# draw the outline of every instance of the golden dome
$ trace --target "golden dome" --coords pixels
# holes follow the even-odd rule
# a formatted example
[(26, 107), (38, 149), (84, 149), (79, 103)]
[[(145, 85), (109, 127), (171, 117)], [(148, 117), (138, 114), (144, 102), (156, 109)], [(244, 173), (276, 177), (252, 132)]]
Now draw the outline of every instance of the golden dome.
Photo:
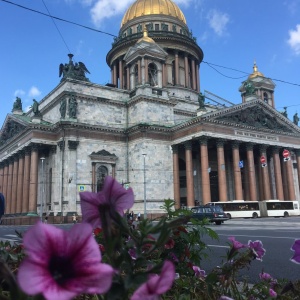
[(249, 77), (247, 78), (251, 79), (249, 78), (254, 78), (260, 76), (260, 77), (264, 77), (264, 75), (260, 72), (259, 72), (257, 67), (256, 62), (254, 62), (253, 71), (253, 73), (249, 75)]
[(180, 9), (173, 1), (169, 0), (136, 0), (128, 9), (123, 18), (121, 23), (121, 27), (129, 21), (133, 19), (141, 16), (150, 15), (166, 15), (174, 17), (178, 19), (186, 24), (186, 20), (184, 15)]

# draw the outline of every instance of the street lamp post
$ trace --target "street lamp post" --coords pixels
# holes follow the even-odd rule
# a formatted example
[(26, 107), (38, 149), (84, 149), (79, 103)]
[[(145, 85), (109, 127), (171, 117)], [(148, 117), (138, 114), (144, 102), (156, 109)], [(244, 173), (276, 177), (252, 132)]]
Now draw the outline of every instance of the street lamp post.
[(40, 216), (42, 223), (43, 221), (43, 210), (44, 194), (44, 163), (45, 157), (42, 157), (40, 158), (42, 162), (42, 191), (40, 205), (41, 209), (40, 210)]
[(145, 160), (146, 154), (143, 154), (143, 158), (144, 158), (143, 162), (144, 162), (143, 168), (144, 174), (144, 219), (148, 218), (147, 217), (146, 199), (146, 175)]

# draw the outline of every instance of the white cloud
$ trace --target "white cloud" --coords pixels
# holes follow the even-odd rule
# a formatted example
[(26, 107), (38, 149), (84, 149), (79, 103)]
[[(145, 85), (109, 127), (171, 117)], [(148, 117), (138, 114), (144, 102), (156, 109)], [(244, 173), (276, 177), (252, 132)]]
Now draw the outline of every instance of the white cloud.
[(290, 46), (295, 53), (296, 55), (300, 55), (300, 24), (296, 25), (296, 30), (290, 30), (289, 33), (289, 37), (288, 41), (287, 41)]
[(20, 89), (19, 89), (15, 91), (14, 94), (15, 97), (20, 96), (20, 97), (25, 95), (26, 94), (24, 90)]
[(96, 25), (100, 25), (101, 22), (106, 18), (110, 18), (113, 16), (118, 15), (125, 12), (125, 11), (133, 1), (134, 0), (98, 0), (93, 6), (91, 10), (91, 14), (93, 23)]
[(212, 29), (214, 30), (217, 35), (222, 36), (227, 33), (227, 29), (226, 27), (228, 23), (230, 20), (229, 15), (216, 10), (211, 10), (208, 14), (207, 19), (209, 20), (209, 24)]
[[(78, 0), (83, 4), (88, 4), (93, 5), (91, 9), (91, 14), (93, 23), (97, 26), (99, 26), (104, 19), (110, 18), (114, 16), (120, 15), (124, 13), (134, 1), (135, 0), (95, 0), (97, 1), (89, 0)], [(199, 0), (174, 0), (177, 4), (183, 6), (188, 7), (191, 3), (197, 4)], [(69, 1), (71, 0), (66, 0)]]
[(177, 5), (188, 6), (193, 2), (196, 2), (197, 4), (197, 1), (191, 0), (174, 0), (174, 1)]
[(41, 93), (37, 87), (33, 86), (32, 86), (29, 91), (28, 94), (29, 97), (36, 97), (40, 95), (41, 95)]

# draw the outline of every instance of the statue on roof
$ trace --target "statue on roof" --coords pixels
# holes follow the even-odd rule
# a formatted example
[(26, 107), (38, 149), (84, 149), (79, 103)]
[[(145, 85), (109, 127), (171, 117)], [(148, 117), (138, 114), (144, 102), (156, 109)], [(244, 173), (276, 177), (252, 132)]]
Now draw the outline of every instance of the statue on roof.
[(64, 65), (62, 62), (59, 66), (59, 77), (63, 76), (62, 77), (61, 81), (66, 80), (64, 79), (69, 78), (84, 81), (89, 81), (85, 74), (87, 73), (91, 74), (90, 73), (83, 62), (74, 63), (72, 59), (73, 58), (73, 54), (68, 54), (69, 58), (69, 63), (65, 63)]
[(18, 110), (22, 110), (22, 103), (21, 98), (17, 97), (16, 98), (16, 99), (14, 103), (13, 104), (13, 111)]
[(198, 100), (199, 106), (200, 109), (204, 109), (205, 107), (205, 103), (204, 105), (205, 101), (205, 96), (200, 92), (198, 96)]
[(244, 82), (244, 86), (246, 93), (245, 91), (245, 95), (251, 95), (255, 94), (255, 87), (254, 87), (252, 82), (248, 80), (249, 81)]
[(285, 117), (288, 118), (287, 109), (287, 107), (284, 107), (284, 111), (280, 113)]
[(299, 118), (297, 111), (293, 117), (293, 123), (298, 126)]
[(33, 98), (33, 103), (31, 107), (33, 112), (35, 116), (38, 116), (40, 114), (39, 107), (39, 103), (34, 99)]

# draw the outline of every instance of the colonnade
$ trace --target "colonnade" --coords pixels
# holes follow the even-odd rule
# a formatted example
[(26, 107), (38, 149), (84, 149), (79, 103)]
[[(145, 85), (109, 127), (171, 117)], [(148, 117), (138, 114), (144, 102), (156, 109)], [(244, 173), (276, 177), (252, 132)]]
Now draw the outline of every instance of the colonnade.
[(0, 190), (4, 195), (6, 200), (5, 203), (6, 205), (5, 214), (36, 215), (37, 211), (38, 183), (39, 146), (38, 144), (31, 144), (0, 163)]
[[(284, 161), (280, 154), (283, 148), (279, 147), (260, 144), (246, 143), (235, 140), (231, 141), (219, 139), (210, 139), (210, 145), (216, 149), (216, 159), (218, 179), (218, 185), (219, 201), (240, 200), (268, 200), (272, 199), (285, 200), (296, 200), (296, 193), (295, 189), (300, 187), (295, 187), (293, 173), (293, 163), (291, 159)], [(195, 206), (195, 182), (193, 171), (195, 167), (193, 164), (192, 149), (195, 153), (196, 146), (199, 154), (199, 162), (201, 178), (200, 182), (201, 188), (200, 203), (206, 204), (216, 199), (211, 199), (211, 187), (209, 170), (211, 161), (209, 155), (208, 142), (208, 138), (200, 138), (197, 142), (197, 146), (190, 141), (172, 146), (173, 153), (174, 198), (177, 207), (180, 207), (180, 178), (179, 159), (183, 157), (185, 161), (186, 193), (186, 205), (189, 207)], [(300, 177), (300, 150), (289, 149), (296, 154), (298, 180)], [(230, 167), (233, 179), (232, 184), (228, 181), (226, 169), (229, 168), (228, 163), (232, 164)], [(241, 154), (245, 163), (243, 177), (241, 171)], [(233, 199), (229, 199), (229, 193), (230, 183), (234, 194)], [(225, 160), (225, 144), (228, 154), (232, 158), (229, 160)], [(266, 165), (261, 164), (260, 159), (261, 156), (266, 157)], [(271, 183), (271, 174), (274, 182)]]
[[(146, 57), (142, 57), (135, 61), (135, 65), (126, 64), (122, 57), (117, 59), (112, 63), (111, 70), (111, 82), (117, 87), (121, 89), (127, 89), (129, 90), (134, 89), (136, 84), (144, 84), (149, 82), (148, 69), (149, 64), (152, 63), (159, 64), (158, 69), (158, 87), (165, 87), (171, 84), (175, 86), (183, 86), (186, 88), (190, 88), (200, 93), (199, 64), (196, 59), (197, 58), (192, 57), (186, 53), (180, 53), (175, 50), (173, 63), (169, 65), (165, 62), (156, 62), (154, 58), (150, 59)], [(137, 83), (131, 79), (135, 77), (135, 70), (137, 70)], [(180, 69), (184, 69), (183, 76), (179, 75), (181, 74)], [(168, 72), (168, 67), (172, 68), (172, 72)], [(183, 67), (180, 66), (180, 61), (182, 61)]]

